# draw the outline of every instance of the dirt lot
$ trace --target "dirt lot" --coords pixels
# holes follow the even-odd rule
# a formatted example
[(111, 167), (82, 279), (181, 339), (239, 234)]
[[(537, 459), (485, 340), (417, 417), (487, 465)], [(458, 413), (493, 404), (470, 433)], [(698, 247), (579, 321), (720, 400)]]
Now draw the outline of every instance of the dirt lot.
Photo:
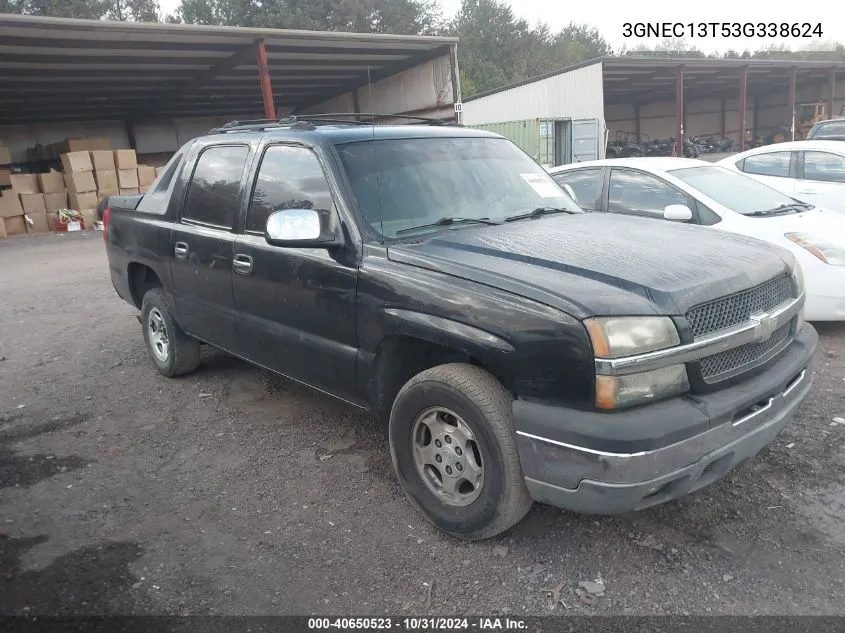
[[(509, 534), (480, 544), (462, 544), (436, 532), (414, 514), (394, 480), (383, 424), (339, 403), (218, 352), (208, 351), (197, 373), (175, 381), (159, 377), (147, 359), (134, 310), (115, 295), (109, 280), (100, 233), (16, 239), (0, 242), (0, 613), (357, 614), (626, 613), (845, 614), (845, 472), (845, 426), (832, 421), (845, 415), (845, 326), (824, 325), (814, 388), (796, 420), (768, 450), (723, 481), (680, 502), (630, 516), (611, 518), (584, 517), (538, 506)], [(582, 604), (574, 594), (578, 582), (602, 576), (607, 592), (595, 605)], [(559, 588), (561, 601), (550, 610), (547, 588)]]

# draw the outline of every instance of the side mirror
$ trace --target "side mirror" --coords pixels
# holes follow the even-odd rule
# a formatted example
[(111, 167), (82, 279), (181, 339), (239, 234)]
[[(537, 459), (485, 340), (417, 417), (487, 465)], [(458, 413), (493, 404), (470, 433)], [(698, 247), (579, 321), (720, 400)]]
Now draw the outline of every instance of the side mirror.
[(685, 222), (691, 220), (693, 217), (693, 213), (688, 206), (680, 204), (673, 204), (664, 208), (664, 219), (672, 221), (676, 221)]
[(272, 212), (267, 220), (265, 231), (265, 238), (268, 243), (275, 246), (307, 248), (327, 248), (342, 245), (344, 240), (330, 226), (332, 216), (329, 212), (312, 209), (286, 209)]
[(575, 193), (573, 188), (568, 184), (562, 184), (561, 186), (572, 199), (573, 201), (577, 203), (578, 202), (577, 197)]

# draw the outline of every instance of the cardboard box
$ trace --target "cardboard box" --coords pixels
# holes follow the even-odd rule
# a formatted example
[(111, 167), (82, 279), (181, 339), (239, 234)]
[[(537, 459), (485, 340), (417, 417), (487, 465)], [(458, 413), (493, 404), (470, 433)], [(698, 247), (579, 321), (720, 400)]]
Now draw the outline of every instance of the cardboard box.
[(4, 239), (8, 236), (7, 235), (5, 227), (5, 220), (1, 218), (0, 219), (0, 239)]
[(90, 152), (91, 156), (91, 160), (94, 171), (116, 172), (116, 168), (114, 158), (114, 154), (112, 151), (100, 150)]
[(46, 208), (43, 194), (20, 194), (21, 204), (24, 214), (37, 213), (46, 213)]
[(98, 191), (117, 192), (119, 187), (118, 182), (118, 173), (115, 171), (95, 171), (94, 174)]
[(91, 208), (96, 208), (99, 201), (95, 192), (89, 192), (85, 193), (71, 193), (69, 196), (70, 203), (69, 208), (80, 211)]
[(155, 174), (157, 178), (163, 171), (165, 167), (155, 167)]
[(82, 215), (83, 219), (83, 230), (93, 230), (95, 227), (95, 223), (99, 221), (96, 208), (89, 209), (83, 209), (80, 211)]
[(87, 139), (66, 139), (55, 144), (57, 151), (61, 154), (75, 152), (88, 151), (88, 143)]
[(37, 174), (37, 178), (40, 190), (44, 194), (61, 192), (65, 190), (65, 185), (62, 173), (52, 170), (50, 172)]
[(11, 185), (11, 171), (6, 168), (0, 168), (0, 186), (7, 186)]
[(45, 208), (48, 213), (53, 213), (61, 209), (64, 209), (68, 207), (68, 198), (67, 191), (64, 189), (60, 192), (44, 194)]
[(0, 219), (23, 215), (23, 209), (20, 202), (19, 196), (11, 190), (4, 190), (0, 195)]
[(12, 174), (10, 178), (12, 189), (16, 194), (27, 194), (38, 193), (40, 192), (37, 178), (35, 174)]
[(136, 188), (139, 186), (138, 173), (137, 169), (120, 169), (118, 172), (118, 183), (120, 188)]
[(4, 145), (0, 144), (0, 165), (7, 165), (12, 162), (10, 153), (8, 149)]
[(118, 170), (130, 169), (137, 170), (137, 159), (135, 150), (128, 149), (130, 150), (115, 150), (114, 153), (115, 165)]
[(61, 161), (64, 173), (75, 172), (89, 172), (93, 170), (90, 153), (87, 151), (78, 151), (61, 154)]
[(26, 234), (26, 224), (23, 215), (16, 216), (3, 219), (5, 226), (5, 231), (8, 237)]
[(138, 180), (139, 186), (149, 186), (154, 182), (156, 177), (155, 169), (156, 168), (144, 165), (139, 165), (137, 169), (138, 173)]
[(138, 195), (139, 193), (139, 189), (137, 188), (121, 188), (119, 191), (119, 195), (129, 196), (130, 195)]
[(67, 190), (72, 193), (83, 193), (96, 191), (97, 187), (92, 170), (85, 172), (64, 173), (64, 178)]
[(46, 211), (44, 212), (25, 214), (26, 232), (29, 233), (45, 233), (49, 232), (48, 215)]
[(147, 185), (141, 185), (143, 186), (139, 186), (138, 191), (139, 189), (139, 194), (144, 194), (148, 192), (151, 186)]

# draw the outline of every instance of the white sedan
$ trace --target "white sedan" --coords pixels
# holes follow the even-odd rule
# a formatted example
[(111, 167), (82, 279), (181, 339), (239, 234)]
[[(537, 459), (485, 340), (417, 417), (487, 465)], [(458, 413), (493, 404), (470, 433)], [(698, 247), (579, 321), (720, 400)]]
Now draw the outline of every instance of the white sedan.
[[(845, 320), (845, 216), (795, 199), (744, 175), (704, 161), (681, 158), (624, 158), (576, 163), (548, 170), (555, 180), (574, 195), (579, 206), (587, 210), (628, 214), (658, 219), (691, 223), (757, 238), (788, 249), (795, 255), (803, 269), (807, 296), (805, 319), (815, 321)], [(654, 248), (659, 248), (660, 233), (656, 230)]]
[(772, 144), (732, 155), (716, 163), (734, 171), (741, 172), (790, 196), (821, 207), (845, 213), (845, 141), (827, 140), (810, 140)]

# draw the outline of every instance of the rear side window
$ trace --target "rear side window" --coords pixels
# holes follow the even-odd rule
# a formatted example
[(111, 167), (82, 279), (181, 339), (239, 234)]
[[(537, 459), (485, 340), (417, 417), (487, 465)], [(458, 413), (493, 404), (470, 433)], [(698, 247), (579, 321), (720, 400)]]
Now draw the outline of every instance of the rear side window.
[(246, 145), (236, 146), (215, 146), (207, 148), (201, 153), (189, 185), (181, 218), (223, 228), (231, 229), (237, 216), (240, 202), (239, 195), (240, 183), (249, 150)]
[(312, 150), (295, 146), (271, 146), (266, 151), (262, 159), (252, 197), (245, 231), (264, 233), (267, 219), (272, 212), (284, 209), (303, 209), (334, 210), (334, 205), (329, 185), (318, 159)]
[(760, 175), (782, 177), (789, 177), (790, 173), (790, 163), (791, 157), (790, 152), (773, 152), (769, 153), (756, 155), (745, 158), (742, 167), (742, 171), (746, 173)]
[(804, 179), (811, 180), (829, 182), (845, 183), (845, 157), (825, 152), (812, 151), (804, 152)]
[(585, 209), (594, 210), (597, 208), (597, 203), (601, 190), (601, 168), (587, 168), (554, 174), (553, 177), (560, 185), (568, 184), (573, 190), (577, 198), (578, 205)]

